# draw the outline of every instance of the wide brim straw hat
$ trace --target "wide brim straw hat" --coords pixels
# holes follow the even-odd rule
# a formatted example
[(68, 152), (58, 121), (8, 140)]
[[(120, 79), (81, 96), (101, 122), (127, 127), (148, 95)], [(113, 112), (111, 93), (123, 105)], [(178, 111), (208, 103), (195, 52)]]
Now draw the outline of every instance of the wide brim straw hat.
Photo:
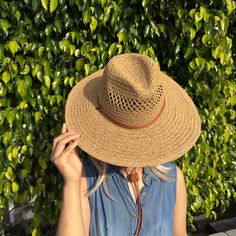
[(140, 167), (151, 166), (175, 160), (183, 155), (191, 149), (195, 144), (200, 133), (200, 118), (196, 107), (193, 102), (184, 89), (180, 86), (171, 78), (161, 71), (157, 63), (147, 56), (141, 54), (131, 53), (117, 55), (111, 59), (103, 70), (100, 70), (90, 75), (79, 82), (74, 86), (69, 94), (66, 104), (65, 113), (65, 120), (68, 131), (75, 131), (79, 133), (81, 137), (77, 140), (80, 148), (93, 157), (99, 160), (110, 164), (127, 167)]

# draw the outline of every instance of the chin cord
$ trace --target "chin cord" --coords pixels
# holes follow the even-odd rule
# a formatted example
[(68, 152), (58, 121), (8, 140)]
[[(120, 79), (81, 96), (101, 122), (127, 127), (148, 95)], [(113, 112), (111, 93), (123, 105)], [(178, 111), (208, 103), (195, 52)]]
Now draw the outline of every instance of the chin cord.
[(134, 171), (136, 168), (133, 169), (131, 174), (127, 172), (126, 168), (125, 167), (125, 171), (127, 175), (127, 180), (132, 183), (131, 184), (134, 191), (135, 197), (137, 199), (138, 207), (138, 216), (136, 229), (134, 235), (135, 236), (139, 236), (141, 231), (143, 216), (143, 212), (141, 199), (140, 194), (138, 183), (139, 179), (138, 173), (134, 172)]

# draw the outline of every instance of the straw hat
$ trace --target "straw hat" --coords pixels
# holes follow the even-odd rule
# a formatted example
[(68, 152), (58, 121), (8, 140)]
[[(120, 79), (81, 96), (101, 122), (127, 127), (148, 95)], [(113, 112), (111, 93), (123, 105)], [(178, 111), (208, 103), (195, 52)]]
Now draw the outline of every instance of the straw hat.
[(158, 64), (150, 58), (141, 54), (130, 53), (116, 56), (109, 61), (104, 70), (96, 72), (85, 78), (74, 86), (69, 95), (67, 100), (65, 112), (65, 119), (68, 131), (77, 131), (80, 135), (78, 142), (80, 148), (95, 158), (113, 165), (132, 167), (142, 167), (155, 165), (171, 161), (180, 157), (190, 150), (195, 143), (200, 133), (200, 120), (198, 112), (193, 102), (184, 90), (172, 79), (160, 71)]

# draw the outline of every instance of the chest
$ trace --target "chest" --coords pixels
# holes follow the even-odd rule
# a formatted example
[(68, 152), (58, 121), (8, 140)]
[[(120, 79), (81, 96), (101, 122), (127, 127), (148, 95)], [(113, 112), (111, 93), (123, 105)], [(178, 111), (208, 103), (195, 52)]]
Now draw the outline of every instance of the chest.
[[(111, 195), (115, 200), (113, 200), (106, 195), (103, 188), (99, 188), (90, 198), (91, 210), (91, 228), (90, 235), (105, 236), (118, 236), (122, 235), (126, 236), (133, 235), (137, 224), (138, 208), (135, 197), (134, 191), (131, 184), (126, 179), (119, 175), (113, 175), (108, 182), (108, 188)], [(160, 236), (172, 236), (172, 221), (174, 202), (174, 188), (170, 184), (163, 182), (151, 181), (151, 179), (147, 180), (144, 178), (138, 182), (140, 190), (144, 217), (142, 227), (141, 236), (157, 235)]]
[[(130, 182), (127, 181), (127, 182), (129, 193), (131, 196), (135, 204), (137, 201), (137, 199), (136, 194), (134, 189), (134, 185)], [(144, 185), (142, 178), (141, 178), (138, 183), (139, 189), (140, 193), (142, 189), (143, 189)]]

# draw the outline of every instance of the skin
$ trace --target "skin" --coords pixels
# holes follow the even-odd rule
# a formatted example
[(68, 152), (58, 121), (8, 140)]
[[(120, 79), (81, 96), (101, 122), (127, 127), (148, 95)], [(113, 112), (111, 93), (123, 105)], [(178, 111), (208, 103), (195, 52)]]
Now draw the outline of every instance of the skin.
[[(87, 189), (86, 177), (84, 175), (82, 163), (75, 151), (75, 147), (77, 146), (76, 140), (79, 138), (79, 134), (72, 132), (67, 132), (65, 124), (64, 123), (62, 130), (62, 134), (55, 138), (53, 142), (53, 148), (51, 156), (51, 160), (58, 169), (64, 178), (63, 197), (62, 207), (58, 224), (57, 232), (56, 236), (63, 236), (67, 235), (74, 236), (89, 236), (90, 216), (90, 207), (88, 197), (86, 193)], [(177, 180), (176, 203), (174, 211), (174, 217), (173, 236), (187, 236), (186, 225), (186, 191), (184, 177), (180, 169), (177, 166)], [(137, 168), (136, 171), (139, 175), (140, 182), (138, 183), (140, 190), (143, 186), (142, 177), (143, 168)], [(129, 190), (135, 202), (135, 197), (133, 189), (130, 183), (128, 182)], [(130, 174), (134, 168), (130, 167), (126, 169)], [(121, 172), (126, 178), (126, 173), (123, 168)]]

